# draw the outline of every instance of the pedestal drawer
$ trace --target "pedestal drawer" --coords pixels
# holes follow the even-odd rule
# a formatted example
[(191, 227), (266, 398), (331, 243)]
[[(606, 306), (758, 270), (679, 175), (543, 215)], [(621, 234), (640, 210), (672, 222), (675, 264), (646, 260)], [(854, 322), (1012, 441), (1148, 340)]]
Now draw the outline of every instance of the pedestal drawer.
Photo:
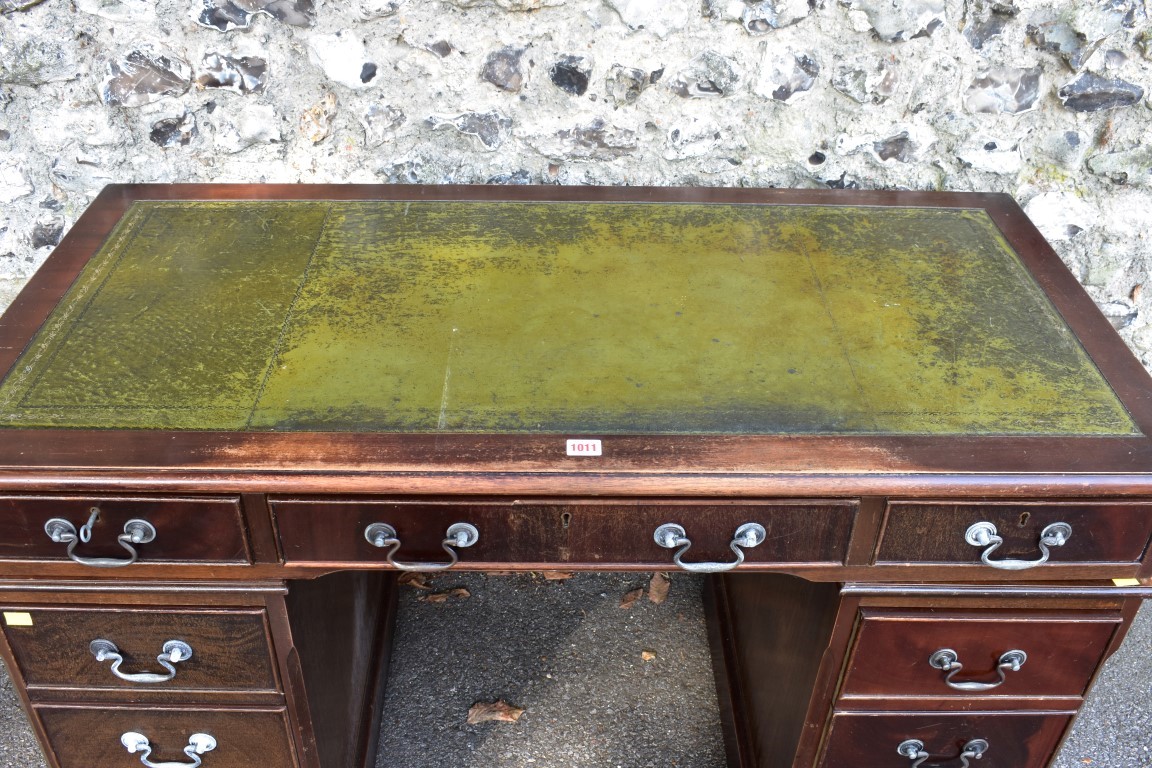
[[(128, 564), (133, 558), (132, 549), (137, 552), (136, 562), (149, 564), (172, 563), (204, 563), (247, 564), (251, 561), (244, 532), (239, 499), (235, 497), (212, 498), (0, 495), (0, 560), (68, 560), (70, 540), (54, 541), (44, 529), (48, 521), (58, 519), (67, 524), (60, 529), (82, 539), (85, 526), (90, 525), (87, 541), (76, 541), (71, 558), (80, 561), (104, 560), (104, 565)], [(137, 544), (121, 538), (130, 532), (130, 521), (145, 521), (154, 529), (155, 537)]]
[(926, 765), (960, 766), (966, 748), (980, 752), (980, 759), (970, 755), (969, 763), (982, 768), (1046, 768), (1074, 713), (1066, 712), (1038, 712), (1034, 713), (890, 713), (878, 714), (838, 713), (834, 715), (819, 768), (908, 768), (927, 752)]
[(139, 734), (147, 739), (151, 752), (148, 759), (154, 763), (174, 762), (193, 765), (185, 750), (194, 734), (206, 734), (215, 741), (215, 748), (200, 755), (205, 768), (250, 768), (257, 766), (294, 768), (296, 763), (285, 709), (175, 709), (115, 707), (43, 706), (35, 708), (61, 768), (139, 768), (143, 748), (129, 753), (122, 740), (125, 734)]
[[(270, 635), (263, 609), (206, 610), (202, 609), (89, 608), (4, 606), (4, 631), (32, 698), (82, 697), (87, 698), (163, 697), (179, 692), (214, 692), (239, 695), (277, 694), (280, 688), (272, 659)], [(103, 659), (98, 661), (93, 641), (105, 641)], [(124, 680), (112, 671), (115, 664), (119, 673), (131, 679)]]
[[(1028, 570), (1039, 567), (1042, 571), (1067, 566), (1110, 565), (1105, 577), (1122, 575), (1115, 567), (1122, 565), (1137, 566), (1145, 555), (1152, 535), (1152, 504), (1145, 502), (998, 502), (976, 503), (933, 502), (894, 502), (889, 505), (876, 559), (877, 564), (945, 564), (984, 569)], [(983, 544), (969, 539), (969, 531), (980, 522), (991, 537)], [(1046, 538), (1045, 533), (1066, 525), (1067, 536)]]
[(923, 697), (956, 699), (950, 706), (959, 707), (974, 699), (1083, 696), (1114, 634), (1122, 625), (1122, 615), (1106, 612), (1088, 612), (1071, 614), (901, 611), (864, 609), (839, 696), (846, 707), (907, 708), (899, 704), (900, 698)]

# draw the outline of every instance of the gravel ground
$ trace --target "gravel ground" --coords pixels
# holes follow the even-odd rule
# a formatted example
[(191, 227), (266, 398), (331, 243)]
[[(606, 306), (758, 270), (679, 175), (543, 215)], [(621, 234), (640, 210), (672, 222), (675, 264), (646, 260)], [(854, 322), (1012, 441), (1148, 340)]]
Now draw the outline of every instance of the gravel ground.
[[(434, 580), (436, 591), (464, 586), (472, 596), (434, 605), (420, 600), (420, 591), (406, 587), (401, 593), (399, 621), (377, 763), (380, 768), (417, 768), (421, 766), (574, 768), (580, 766), (723, 768), (725, 761), (700, 596), (701, 579), (674, 574), (667, 600), (657, 605), (642, 595), (628, 609), (620, 606), (625, 594), (647, 585), (647, 574), (577, 575), (559, 582), (531, 576), (451, 575)], [(501, 700), (526, 710), (517, 721), (466, 725), (466, 716), (473, 703)], [(656, 654), (646, 662), (644, 651)]]
[(1152, 600), (1144, 604), (1121, 648), (1106, 663), (1053, 768), (1152, 768)]
[[(624, 594), (648, 585), (645, 574), (578, 575), (557, 582), (531, 575), (501, 576), (455, 573), (430, 581), (435, 593), (465, 588), (469, 596), (453, 595), (438, 603), (420, 599), (431, 592), (410, 587), (402, 589), (397, 635), (380, 738), (379, 768), (546, 768), (646, 768), (650, 767), (722, 768), (724, 761), (697, 578), (675, 573), (667, 600), (658, 606), (642, 594), (629, 609), (619, 607)], [(1053, 768), (1152, 768), (1152, 606), (1143, 607), (1122, 649), (1108, 661)], [(0, 768), (43, 768), (44, 764), (4, 669), (0, 664)], [(472, 704), (500, 700), (525, 710), (516, 722), (465, 723)]]
[(10, 678), (2, 661), (0, 661), (0, 765), (4, 768), (41, 768), (45, 765), (36, 740), (20, 706)]

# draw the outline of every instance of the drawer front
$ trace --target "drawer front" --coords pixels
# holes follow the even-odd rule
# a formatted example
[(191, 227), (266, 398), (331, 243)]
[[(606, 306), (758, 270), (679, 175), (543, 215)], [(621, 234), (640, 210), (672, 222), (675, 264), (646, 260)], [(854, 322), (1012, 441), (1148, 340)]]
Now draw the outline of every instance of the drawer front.
[[(951, 614), (905, 611), (877, 611), (865, 609), (840, 693), (845, 706), (859, 706), (859, 699), (880, 699), (886, 709), (900, 708), (899, 697), (941, 697), (957, 699), (955, 705), (978, 697), (1083, 696), (1115, 632), (1122, 626), (1122, 616), (1112, 613), (1095, 613), (1055, 615), (970, 613)], [(943, 670), (930, 664), (930, 657), (946, 649), (963, 668)], [(1017, 670), (999, 668), (1001, 657), (1012, 651), (1023, 651), (1026, 657)]]
[(205, 733), (216, 739), (216, 747), (202, 756), (205, 768), (250, 768), (257, 766), (292, 768), (297, 765), (284, 709), (182, 709), (48, 706), (35, 708), (61, 768), (139, 768), (142, 752), (129, 753), (120, 740), (124, 733), (139, 733), (148, 739), (152, 749), (149, 759), (154, 763), (171, 762), (191, 764), (191, 760), (183, 751), (193, 733)]
[(844, 562), (856, 511), (856, 502), (828, 501), (735, 501), (730, 503), (710, 502), (706, 504), (687, 502), (638, 503), (633, 505), (589, 505), (572, 507), (568, 545), (573, 559), (606, 568), (616, 564), (638, 564), (655, 568), (677, 567), (673, 559), (683, 548), (667, 549), (656, 544), (653, 533), (663, 524), (679, 525), (692, 546), (680, 556), (683, 563), (692, 566), (704, 563), (731, 563), (737, 558), (730, 546), (739, 527), (747, 523), (757, 523), (765, 529), (765, 539), (755, 547), (742, 548), (747, 566), (794, 565), (835, 565)]
[(981, 739), (988, 744), (980, 759), (969, 761), (980, 768), (1046, 768), (1072, 717), (1072, 712), (1049, 713), (964, 713), (834, 714), (822, 760), (817, 764), (823, 768), (908, 768), (915, 760), (898, 752), (898, 747), (906, 741), (915, 740), (923, 744), (922, 750), (930, 755), (924, 765), (959, 766), (965, 745)]
[(732, 562), (737, 558), (729, 546), (739, 525), (751, 522), (764, 526), (766, 537), (762, 544), (744, 550), (747, 565), (792, 564), (837, 564), (845, 557), (856, 508), (854, 502), (734, 502), (730, 503), (628, 502), (422, 502), (271, 499), (285, 562), (340, 564), (385, 563), (387, 550), (369, 544), (364, 530), (374, 522), (392, 525), (401, 544), (393, 558), (403, 563), (441, 563), (450, 560), (441, 545), (449, 525), (468, 522), (479, 530), (479, 539), (472, 547), (457, 549), (462, 567), (495, 564), (560, 564), (572, 566), (676, 568), (672, 560), (677, 551), (660, 547), (652, 536), (662, 523), (680, 524), (693, 547), (682, 556), (685, 563)]
[[(83, 697), (163, 696), (175, 692), (204, 691), (244, 693), (276, 693), (279, 687), (272, 659), (270, 636), (264, 612), (258, 609), (207, 610), (181, 609), (166, 610), (127, 608), (108, 609), (5, 606), (5, 633), (31, 696), (59, 698), (68, 689)], [(111, 671), (115, 658), (97, 659), (90, 645), (95, 640), (108, 640), (123, 659), (117, 670), (126, 676), (153, 675), (172, 677), (164, 681), (122, 680)], [(191, 650), (191, 656), (174, 663), (168, 658), (174, 674), (156, 659), (169, 641), (184, 642)]]
[[(1003, 543), (987, 556), (993, 563), (1008, 560), (1035, 562), (1043, 557), (1039, 545), (1044, 528), (1056, 523), (1064, 523), (1071, 527), (1071, 534), (1063, 545), (1049, 547), (1050, 557), (1040, 568), (1049, 569), (1065, 566), (1138, 564), (1145, 555), (1152, 532), (1152, 504), (1140, 502), (996, 503), (963, 504), (924, 502), (890, 503), (876, 559), (877, 564), (910, 564), (933, 563), (988, 568), (980, 559), (986, 547), (970, 544), (964, 538), (970, 527), (977, 522), (991, 522)], [(1118, 575), (1110, 569), (1108, 576)]]
[(476, 563), (558, 563), (563, 557), (563, 529), (560, 513), (547, 508), (501, 503), (437, 503), (360, 500), (270, 500), (278, 531), (285, 563), (385, 564), (388, 549), (371, 545), (364, 534), (368, 526), (379, 522), (393, 526), (400, 544), (393, 556), (397, 562), (429, 564), (450, 562), (450, 556), (442, 547), (449, 526), (463, 522), (475, 526), (479, 532), (478, 540), (470, 547), (457, 549), (461, 567)]
[(0, 499), (0, 560), (68, 561), (68, 543), (53, 541), (45, 531), (45, 524), (55, 517), (69, 522), (78, 534), (98, 510), (88, 542), (79, 541), (73, 551), (76, 558), (109, 558), (124, 562), (131, 558), (130, 552), (118, 540), (130, 520), (145, 520), (155, 528), (155, 539), (135, 545), (139, 563), (212, 563), (245, 564), (250, 562), (238, 498), (115, 497), (111, 496), (88, 497), (3, 495)]

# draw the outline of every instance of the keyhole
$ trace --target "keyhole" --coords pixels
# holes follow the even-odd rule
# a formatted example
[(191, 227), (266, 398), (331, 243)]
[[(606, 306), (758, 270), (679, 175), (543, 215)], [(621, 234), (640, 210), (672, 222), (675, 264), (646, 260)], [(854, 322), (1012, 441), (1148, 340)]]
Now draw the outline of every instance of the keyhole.
[(1025, 511), (1020, 514), (1018, 526), (1023, 529), (1027, 524), (1030, 518), (1030, 512)]
[(562, 513), (561, 517), (562, 527), (567, 530), (571, 524), (572, 514), (566, 511)]

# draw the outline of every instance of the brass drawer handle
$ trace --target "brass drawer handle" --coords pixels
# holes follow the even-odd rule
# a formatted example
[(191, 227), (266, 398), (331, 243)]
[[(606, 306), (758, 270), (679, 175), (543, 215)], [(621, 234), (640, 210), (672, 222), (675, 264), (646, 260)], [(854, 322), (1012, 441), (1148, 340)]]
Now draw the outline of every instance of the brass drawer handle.
[[(917, 768), (929, 758), (929, 753), (925, 751), (923, 741), (911, 739), (903, 742), (897, 747), (897, 752), (912, 761), (909, 768)], [(970, 758), (980, 759), (989, 747), (988, 742), (982, 739), (973, 739), (964, 744), (959, 758), (961, 762), (960, 768), (968, 768)]]
[(986, 691), (996, 688), (1005, 682), (1007, 671), (1018, 671), (1027, 659), (1027, 655), (1024, 651), (1015, 649), (1007, 651), (1000, 656), (997, 668), (999, 680), (992, 682), (956, 682), (952, 678), (964, 668), (956, 652), (951, 649), (940, 649), (933, 653), (929, 659), (929, 664), (933, 667), (947, 673), (944, 678), (945, 683), (951, 688), (962, 691)]
[(388, 548), (386, 555), (387, 562), (400, 570), (420, 572), (446, 570), (458, 563), (458, 555), (454, 548), (469, 548), (478, 541), (479, 533), (476, 527), (468, 523), (454, 523), (447, 529), (445, 538), (441, 545), (451, 558), (448, 563), (406, 563), (395, 560), (394, 555), (401, 544), (394, 527), (385, 523), (372, 523), (365, 529), (364, 536), (369, 543), (378, 548)]
[(148, 737), (136, 732), (125, 732), (121, 737), (121, 744), (132, 754), (141, 751), (140, 761), (149, 768), (196, 768), (202, 764), (201, 755), (216, 748), (217, 744), (215, 738), (208, 734), (202, 733), (194, 733), (189, 738), (188, 744), (184, 748), (183, 752), (194, 761), (192, 763), (178, 762), (163, 762), (155, 763), (148, 760), (152, 750)]
[(115, 644), (105, 639), (95, 639), (90, 644), (89, 649), (99, 663), (112, 659), (111, 671), (117, 678), (134, 683), (158, 683), (172, 680), (176, 675), (175, 664), (191, 658), (192, 650), (188, 644), (178, 640), (170, 640), (164, 643), (161, 654), (156, 657), (159, 664), (168, 670), (168, 674), (142, 673), (125, 673), (120, 671), (120, 667), (124, 660)]
[(766, 531), (763, 526), (757, 523), (746, 523), (739, 526), (729, 546), (736, 556), (736, 561), (729, 563), (714, 562), (686, 563), (681, 559), (692, 546), (691, 540), (686, 537), (685, 529), (678, 524), (668, 523), (659, 526), (654, 532), (653, 537), (659, 546), (669, 549), (681, 548), (673, 555), (673, 562), (683, 570), (698, 573), (713, 573), (731, 570), (742, 564), (745, 560), (743, 549), (757, 546), (766, 539)]
[(116, 539), (129, 554), (127, 559), (109, 558), (95, 558), (76, 555), (74, 551), (80, 541), (89, 541), (93, 524), (99, 515), (99, 508), (92, 508), (89, 520), (81, 529), (79, 535), (73, 523), (61, 518), (53, 518), (47, 521), (44, 528), (46, 534), (56, 543), (68, 543), (66, 553), (70, 559), (80, 564), (93, 567), (121, 567), (135, 563), (139, 555), (134, 545), (152, 542), (158, 533), (152, 524), (142, 519), (132, 519), (126, 522), (122, 533)]
[(1003, 538), (998, 535), (995, 525), (986, 521), (981, 521), (970, 526), (965, 533), (965, 541), (973, 546), (986, 548), (981, 552), (981, 560), (985, 565), (1004, 570), (1022, 570), (1038, 566), (1048, 562), (1050, 555), (1049, 547), (1063, 546), (1072, 534), (1071, 526), (1063, 522), (1052, 523), (1042, 530), (1038, 545), (1043, 555), (1038, 559), (1030, 561), (1011, 559), (992, 561), (989, 556), (1003, 544)]

